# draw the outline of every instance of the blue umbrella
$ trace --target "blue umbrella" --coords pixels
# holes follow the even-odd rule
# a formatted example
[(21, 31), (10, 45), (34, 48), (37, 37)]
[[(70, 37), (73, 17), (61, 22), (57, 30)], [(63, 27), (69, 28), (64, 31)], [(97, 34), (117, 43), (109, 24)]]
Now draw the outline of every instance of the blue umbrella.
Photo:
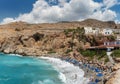
[(98, 84), (95, 82), (91, 82), (88, 84)]
[(80, 63), (75, 60), (76, 59), (71, 59), (70, 62), (74, 64)]
[(95, 70), (95, 68), (93, 67), (90, 68), (91, 70)]
[(65, 61), (69, 61), (70, 59), (71, 58), (66, 58)]
[(100, 69), (96, 68), (95, 71), (96, 72), (100, 72)]
[(97, 83), (101, 81), (102, 80), (96, 79), (95, 80), (96, 84)]
[(95, 76), (102, 77), (104, 75), (101, 73), (99, 73)]

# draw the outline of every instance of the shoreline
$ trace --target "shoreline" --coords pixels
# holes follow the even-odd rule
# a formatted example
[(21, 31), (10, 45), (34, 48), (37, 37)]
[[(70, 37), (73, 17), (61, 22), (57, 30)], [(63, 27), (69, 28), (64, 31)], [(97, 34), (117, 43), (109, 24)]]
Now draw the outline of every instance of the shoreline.
[[(108, 72), (107, 73), (108, 70), (105, 71), (103, 67), (103, 69), (100, 67), (102, 65), (95, 63), (94, 63), (84, 60), (79, 60), (75, 58), (72, 58), (68, 56), (64, 56), (56, 54), (47, 54), (38, 56), (32, 55), (34, 56), (30, 55), (26, 55), (18, 54), (9, 53), (9, 54), (13, 55), (16, 55), (21, 57), (21, 56), (25, 57), (23, 56), (37, 57), (38, 58), (43, 56), (44, 57), (48, 57), (60, 59), (69, 63), (74, 64), (72, 65), (77, 66), (85, 72), (85, 77), (87, 77), (91, 79), (92, 81), (88, 84), (94, 84), (94, 83), (96, 84), (103, 84), (107, 84), (105, 83), (109, 80), (107, 79), (112, 78), (110, 77), (109, 77), (109, 73), (110, 73), (111, 73), (111, 76), (116, 74), (114, 73), (113, 73), (110, 72), (112, 72), (114, 71)], [(99, 71), (98, 69), (98, 72), (103, 71), (101, 72), (103, 76), (102, 77), (104, 78), (101, 79), (100, 77), (96, 77), (97, 74), (93, 71), (95, 70), (90, 70), (92, 69), (88, 66), (86, 65), (89, 65), (95, 68), (96, 67), (97, 68), (101, 68), (102, 70)], [(85, 66), (83, 66), (77, 65), (72, 62), (74, 61), (69, 61), (65, 59), (67, 58), (72, 59), (78, 61), (76, 62), (83, 63), (81, 64)], [(4, 54), (8, 54), (8, 53), (0, 52)], [(95, 80), (96, 79), (99, 79), (97, 80), (96, 81), (98, 82), (96, 83), (95, 83)], [(92, 75), (89, 74), (93, 73), (92, 74)]]
[[(66, 61), (74, 65), (75, 66), (77, 66), (85, 72), (84, 77), (90, 78), (88, 79), (90, 80), (88, 84), (102, 84), (103, 80), (102, 82), (103, 78), (102, 79), (100, 78), (104, 76), (103, 75), (102, 71), (95, 67), (93, 69), (93, 65), (92, 68), (90, 64), (86, 64), (80, 61), (75, 60), (77, 59), (71, 59), (71, 57), (68, 61), (68, 59), (63, 59)], [(96, 73), (95, 70), (94, 69), (96, 69)], [(99, 74), (99, 75), (98, 76), (98, 74)]]
[(73, 63), (72, 65), (71, 63), (66, 61), (59, 58), (49, 57), (40, 57), (40, 59), (44, 59), (50, 63), (51, 64), (52, 64), (55, 69), (66, 76), (63, 77), (63, 79), (65, 82), (63, 83), (68, 84), (89, 84), (89, 77), (85, 77), (85, 75), (84, 77), (85, 71), (77, 66), (76, 67)]

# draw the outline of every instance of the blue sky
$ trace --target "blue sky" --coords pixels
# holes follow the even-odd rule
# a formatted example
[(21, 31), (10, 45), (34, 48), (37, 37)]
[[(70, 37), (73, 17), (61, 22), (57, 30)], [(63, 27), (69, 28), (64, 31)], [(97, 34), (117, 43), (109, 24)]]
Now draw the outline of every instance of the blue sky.
[(0, 0), (0, 22), (3, 18), (10, 17), (16, 17), (20, 14), (22, 13), (26, 13), (31, 11), (33, 6), (33, 2), (34, 4), (36, 0)]
[[(17, 21), (23, 21), (31, 23), (41, 23), (48, 22), (65, 21), (80, 21), (89, 18), (91, 18), (105, 21), (112, 20), (113, 20), (117, 22), (120, 22), (120, 0), (0, 0), (0, 22), (3, 23), (7, 23)], [(34, 3), (34, 7), (33, 5)]]

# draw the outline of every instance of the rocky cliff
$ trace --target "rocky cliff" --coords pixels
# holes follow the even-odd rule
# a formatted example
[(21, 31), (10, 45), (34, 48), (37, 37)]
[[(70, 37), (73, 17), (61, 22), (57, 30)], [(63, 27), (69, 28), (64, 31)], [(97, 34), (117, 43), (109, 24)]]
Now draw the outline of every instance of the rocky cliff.
[[(71, 42), (73, 37), (72, 33), (69, 33), (67, 36), (64, 31), (64, 30), (68, 29), (72, 29), (79, 28), (86, 26), (97, 27), (105, 28), (107, 27), (118, 28), (114, 22), (112, 21), (104, 22), (92, 19), (88, 19), (80, 22), (66, 22), (52, 23), (34, 24), (30, 24), (23, 22), (17, 22), (4, 25), (0, 25), (0, 51), (7, 53), (16, 53), (26, 55), (37, 55), (45, 54), (49, 53), (56, 52), (60, 54), (64, 52), (64, 53), (68, 51), (71, 47)], [(74, 40), (75, 46), (82, 47), (84, 47), (83, 44), (85, 45), (82, 40), (78, 38), (82, 36), (76, 35), (75, 39)], [(87, 45), (90, 43), (86, 43)]]

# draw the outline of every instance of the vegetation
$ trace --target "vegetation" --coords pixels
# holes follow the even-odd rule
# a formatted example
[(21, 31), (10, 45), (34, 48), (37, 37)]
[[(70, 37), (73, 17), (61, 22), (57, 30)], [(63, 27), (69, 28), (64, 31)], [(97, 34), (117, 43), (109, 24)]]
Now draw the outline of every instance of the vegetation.
[(74, 40), (75, 39), (76, 39), (80, 42), (81, 41), (86, 42), (84, 34), (85, 33), (84, 28), (77, 27), (75, 30), (75, 28), (73, 29), (68, 29), (64, 30), (65, 35), (71, 37), (71, 41), (68, 42), (70, 45), (72, 51), (75, 45)]
[(116, 50), (115, 49), (111, 55), (116, 57), (120, 57), (120, 49)]
[(49, 54), (51, 54), (56, 53), (52, 48), (48, 53)]
[(73, 51), (71, 49), (67, 49), (67, 51), (65, 53), (67, 54)]
[(107, 37), (109, 39), (107, 40), (113, 41), (117, 38), (116, 37), (112, 35), (111, 35)]
[(96, 52), (95, 51), (87, 50), (81, 50), (80, 52), (83, 56), (93, 58), (96, 54)]
[(104, 57), (106, 56), (106, 51), (104, 50), (79, 50), (79, 51), (82, 55), (86, 57), (93, 58), (95, 55), (98, 59), (99, 60)]
[(104, 50), (102, 50), (98, 52), (97, 51), (97, 55), (99, 60), (104, 57), (106, 56), (106, 51)]
[(44, 34), (36, 33), (32, 35), (34, 36), (32, 37), (36, 40), (34, 41), (38, 41), (41, 40), (44, 36)]
[(108, 56), (106, 59), (105, 57), (105, 63), (109, 62)]

